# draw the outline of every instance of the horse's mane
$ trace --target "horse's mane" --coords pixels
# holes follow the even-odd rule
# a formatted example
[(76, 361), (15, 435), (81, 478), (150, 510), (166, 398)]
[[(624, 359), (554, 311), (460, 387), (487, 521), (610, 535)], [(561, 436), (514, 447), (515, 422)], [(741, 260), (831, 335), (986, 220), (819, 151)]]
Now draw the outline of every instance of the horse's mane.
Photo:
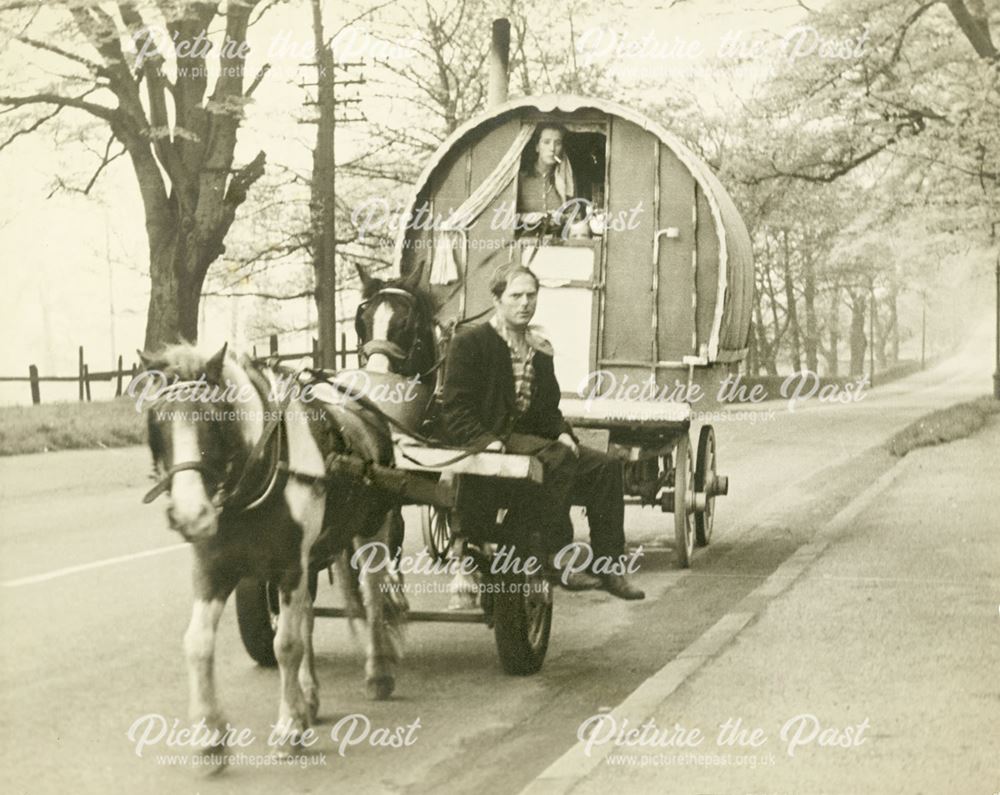
[(152, 354), (147, 364), (147, 369), (154, 370), (159, 370), (171, 376), (176, 376), (182, 380), (195, 380), (205, 372), (207, 362), (210, 357), (191, 344), (182, 342), (166, 346)]
[[(183, 342), (165, 346), (156, 352), (143, 357), (146, 370), (161, 372), (168, 380), (195, 381), (204, 378), (207, 383), (222, 387), (231, 384), (249, 396), (257, 393), (250, 377), (233, 352), (226, 347), (222, 362), (222, 373), (211, 373), (210, 361), (216, 354), (207, 354), (189, 343)], [(237, 424), (247, 442), (251, 444), (262, 428), (263, 420), (256, 412), (244, 412)], [(228, 401), (230, 397), (223, 391), (222, 396)]]
[[(210, 376), (206, 373), (207, 365), (214, 354), (206, 353), (190, 343), (183, 342), (166, 345), (157, 351), (144, 357), (145, 370), (158, 370), (169, 376), (175, 376), (180, 380), (197, 380), (201, 375)], [(223, 362), (222, 381), (228, 380), (243, 383), (247, 377), (234, 352), (227, 347)]]

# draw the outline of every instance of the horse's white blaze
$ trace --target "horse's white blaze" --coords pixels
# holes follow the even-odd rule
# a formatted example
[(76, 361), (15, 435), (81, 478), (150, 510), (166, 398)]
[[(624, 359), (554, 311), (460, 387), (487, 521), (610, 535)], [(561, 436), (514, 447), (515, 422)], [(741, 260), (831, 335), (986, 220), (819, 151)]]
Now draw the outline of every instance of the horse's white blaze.
[[(390, 322), (394, 314), (394, 309), (387, 301), (378, 305), (374, 311), (372, 340), (388, 340), (388, 330)], [(371, 355), (367, 361), (366, 369), (376, 372), (388, 373), (390, 369), (390, 362), (387, 355), (376, 353)]]
[[(185, 470), (175, 473), (171, 483), (170, 498), (172, 515), (175, 522), (182, 528), (189, 528), (195, 532), (201, 532), (208, 528), (202, 526), (213, 520), (214, 512), (204, 485), (201, 472), (197, 470)], [(183, 416), (183, 412), (177, 412), (172, 421), (173, 464), (202, 460), (196, 427), (192, 419)]]

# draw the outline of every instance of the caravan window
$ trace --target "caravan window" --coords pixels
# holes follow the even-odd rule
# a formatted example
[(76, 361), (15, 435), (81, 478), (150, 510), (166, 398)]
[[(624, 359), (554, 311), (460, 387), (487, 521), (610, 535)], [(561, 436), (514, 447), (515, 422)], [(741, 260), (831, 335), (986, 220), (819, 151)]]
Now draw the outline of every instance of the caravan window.
[(593, 214), (602, 215), (605, 211), (606, 133), (592, 125), (577, 125), (565, 126), (557, 122), (541, 121), (523, 153), (519, 171), (517, 188), (519, 221), (518, 230), (519, 234), (550, 235), (565, 232), (568, 236), (585, 237), (600, 233), (602, 227), (596, 223), (588, 223)]

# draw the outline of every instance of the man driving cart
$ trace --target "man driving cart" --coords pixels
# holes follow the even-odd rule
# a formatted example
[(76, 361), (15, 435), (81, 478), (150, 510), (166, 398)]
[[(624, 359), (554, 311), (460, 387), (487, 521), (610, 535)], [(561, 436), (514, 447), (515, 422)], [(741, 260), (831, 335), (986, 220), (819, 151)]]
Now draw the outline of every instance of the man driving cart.
[(463, 328), (456, 335), (449, 348), (442, 397), (443, 428), (450, 443), (538, 457), (544, 468), (542, 485), (520, 487), (515, 495), (520, 522), (530, 524), (540, 535), (551, 563), (560, 561), (558, 551), (573, 543), (573, 528), (568, 514), (571, 504), (586, 507), (593, 553), (590, 571), (565, 571), (561, 581), (571, 590), (601, 587), (616, 597), (631, 600), (644, 599), (644, 592), (630, 583), (626, 575), (622, 462), (612, 457), (581, 445), (559, 409), (560, 389), (555, 376), (552, 346), (529, 324), (536, 310), (539, 282), (532, 270), (515, 263), (506, 263), (495, 270), (490, 285), (495, 312), (488, 322)]

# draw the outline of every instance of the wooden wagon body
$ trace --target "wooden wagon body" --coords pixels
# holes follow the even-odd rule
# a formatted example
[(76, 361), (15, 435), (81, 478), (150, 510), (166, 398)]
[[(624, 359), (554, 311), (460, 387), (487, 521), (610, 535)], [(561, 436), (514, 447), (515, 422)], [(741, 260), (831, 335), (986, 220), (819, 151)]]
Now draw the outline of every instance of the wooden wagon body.
[[(605, 390), (653, 380), (662, 387), (698, 368), (697, 381), (711, 383), (722, 367), (743, 358), (747, 350), (753, 283), (752, 257), (748, 233), (729, 195), (706, 165), (658, 122), (607, 100), (564, 95), (517, 98), (469, 120), (448, 137), (424, 169), (405, 208), (395, 251), (401, 274), (424, 260), (424, 281), (441, 305), (441, 318), (469, 317), (489, 307), (488, 279), (499, 257), (521, 256), (543, 280), (536, 321), (547, 330), (557, 352), (557, 374), (564, 393), (580, 393), (587, 375), (603, 370)], [(558, 237), (544, 241), (518, 233), (518, 183), (533, 153), (532, 133), (538, 124), (557, 122), (566, 130), (564, 149), (576, 178), (576, 201), (568, 210), (604, 214), (605, 231), (588, 237)]]

